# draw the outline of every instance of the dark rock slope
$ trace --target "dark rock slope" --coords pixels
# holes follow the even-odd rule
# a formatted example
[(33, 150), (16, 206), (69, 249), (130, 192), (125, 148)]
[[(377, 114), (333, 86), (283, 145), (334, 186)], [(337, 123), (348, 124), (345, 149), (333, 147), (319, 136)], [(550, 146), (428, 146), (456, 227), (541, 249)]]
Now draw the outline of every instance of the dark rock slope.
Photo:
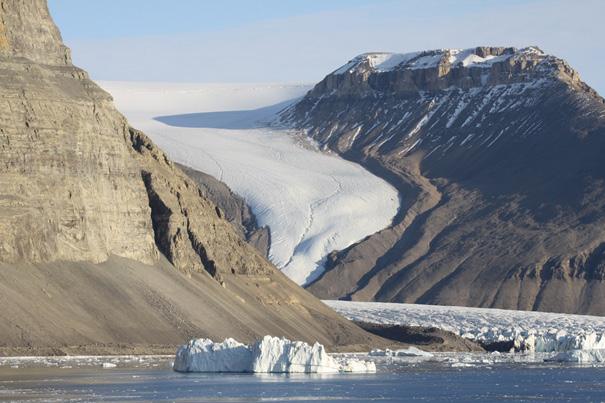
[(124, 117), (113, 107), (111, 96), (94, 84), (84, 72), (71, 64), (69, 53), (50, 17), (45, 0), (0, 0), (0, 305), (0, 351), (47, 351), (68, 346), (82, 346), (78, 351), (117, 351), (138, 345), (133, 351), (144, 352), (150, 345), (175, 345), (191, 337), (234, 338), (247, 342), (266, 333), (314, 342), (318, 340), (333, 349), (382, 342), (345, 320), (282, 275), (238, 234), (231, 224), (190, 178), (181, 172), (145, 135), (130, 127)]
[(220, 210), (220, 214), (224, 216), (233, 225), (240, 236), (244, 238), (260, 252), (264, 257), (268, 257), (270, 244), (270, 231), (267, 226), (259, 227), (255, 217), (250, 207), (246, 203), (244, 199), (236, 194), (224, 183), (205, 173), (193, 169), (177, 163), (176, 165), (196, 183), (204, 196), (217, 206)]
[(283, 114), (283, 120), (303, 130), (322, 145), (362, 164), (400, 189), (402, 207), (392, 226), (341, 252), (332, 254), (328, 272), (308, 289), (323, 298), (427, 303), (600, 314), (605, 314), (605, 135), (605, 101), (581, 80), (576, 72), (564, 61), (533, 47), (523, 49), (483, 47), (465, 50), (441, 50), (399, 55), (374, 53), (359, 56), (321, 81), (304, 99)]

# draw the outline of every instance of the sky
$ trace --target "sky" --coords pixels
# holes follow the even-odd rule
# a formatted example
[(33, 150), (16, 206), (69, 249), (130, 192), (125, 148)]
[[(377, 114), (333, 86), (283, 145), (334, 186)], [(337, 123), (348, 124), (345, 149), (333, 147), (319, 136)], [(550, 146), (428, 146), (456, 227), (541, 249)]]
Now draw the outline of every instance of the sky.
[(547, 52), (565, 59), (578, 71), (584, 80), (601, 94), (605, 94), (605, 35), (602, 28), (605, 5), (603, 0), (250, 0), (107, 0), (101, 1), (49, 0), (49, 7), (67, 45), (72, 48), (74, 63), (88, 70), (93, 78), (99, 80), (186, 82), (261, 82), (314, 83), (358, 54), (371, 51), (406, 52), (429, 49), (486, 46), (537, 46)]

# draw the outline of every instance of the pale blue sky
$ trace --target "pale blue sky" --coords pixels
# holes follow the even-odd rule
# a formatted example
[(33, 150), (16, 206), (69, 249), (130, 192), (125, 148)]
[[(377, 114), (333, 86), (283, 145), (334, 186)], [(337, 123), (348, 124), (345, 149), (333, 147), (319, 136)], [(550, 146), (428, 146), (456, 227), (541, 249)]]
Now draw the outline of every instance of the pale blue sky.
[(359, 53), (370, 51), (404, 52), (425, 49), (487, 45), (518, 46), (538, 45), (545, 51), (567, 59), (586, 81), (605, 95), (605, 43), (602, 25), (605, 12), (605, 1), (597, 0), (292, 0), (105, 0), (101, 1), (49, 0), (51, 11), (67, 43), (73, 50), (75, 63), (87, 69), (95, 79), (210, 82), (314, 82)]

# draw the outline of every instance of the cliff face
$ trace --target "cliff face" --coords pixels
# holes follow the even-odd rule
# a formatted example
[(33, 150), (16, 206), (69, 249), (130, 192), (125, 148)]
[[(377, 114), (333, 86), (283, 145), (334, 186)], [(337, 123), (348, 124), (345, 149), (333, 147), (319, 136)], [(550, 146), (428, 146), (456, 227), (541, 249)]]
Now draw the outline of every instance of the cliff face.
[(111, 97), (89, 80), (85, 72), (71, 65), (67, 50), (61, 43), (59, 33), (49, 17), (45, 1), (2, 1), (0, 19), (4, 28), (5, 47), (0, 55), (1, 104), (0, 109), (0, 230), (3, 234), (0, 243), (0, 255), (3, 261), (20, 261), (85, 260), (100, 262), (114, 254), (150, 263), (158, 258), (154, 243), (145, 188), (140, 180), (140, 170), (126, 143), (129, 134), (127, 121), (112, 107)]
[(301, 101), (283, 114), (284, 120), (300, 128), (324, 146), (362, 164), (392, 182), (400, 191), (402, 208), (393, 225), (331, 258), (332, 269), (308, 289), (320, 297), (445, 304), (605, 314), (604, 260), (602, 250), (605, 243), (604, 164), (600, 154), (605, 147), (605, 103), (566, 62), (534, 48), (477, 48), (464, 50), (444, 50), (401, 54), (363, 54), (326, 77)]
[(62, 42), (59, 31), (51, 19), (47, 5), (46, 0), (0, 0), (0, 54), (16, 59), (24, 58), (36, 63), (60, 66), (71, 65), (71, 59), (69, 50)]
[(73, 66), (43, 0), (0, 0), (0, 289), (1, 311), (0, 348), (11, 348), (77, 345), (144, 344), (177, 344), (190, 337), (234, 337), (246, 342), (266, 333), (310, 341), (318, 340), (332, 347), (375, 342), (373, 338), (340, 317), (284, 277), (270, 263), (242, 239), (216, 206), (143, 134), (130, 127), (124, 117), (113, 106), (111, 96), (94, 84), (84, 71)]

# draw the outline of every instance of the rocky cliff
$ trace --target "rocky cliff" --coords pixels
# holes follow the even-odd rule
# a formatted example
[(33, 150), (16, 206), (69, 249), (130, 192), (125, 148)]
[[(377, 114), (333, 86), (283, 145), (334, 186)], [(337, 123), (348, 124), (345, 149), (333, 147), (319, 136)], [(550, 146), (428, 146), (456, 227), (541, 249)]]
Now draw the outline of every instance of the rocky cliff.
[(270, 244), (270, 232), (268, 226), (259, 227), (255, 216), (250, 207), (243, 198), (233, 192), (227, 185), (208, 174), (193, 169), (177, 163), (178, 167), (197, 184), (204, 197), (208, 199), (216, 205), (221, 210), (220, 212), (234, 227), (240, 236), (245, 239), (261, 253), (264, 257), (268, 257)]
[(142, 133), (130, 127), (124, 117), (113, 107), (111, 96), (94, 84), (84, 72), (71, 64), (69, 53), (50, 17), (45, 0), (0, 0), (0, 303), (0, 347), (6, 351), (73, 346), (97, 346), (83, 350), (92, 353), (99, 346), (173, 345), (192, 337), (234, 337), (246, 342), (268, 333), (311, 342), (317, 340), (334, 348), (377, 342), (373, 338), (339, 316), (285, 278), (265, 258), (244, 241), (215, 205)]
[(605, 201), (605, 163), (601, 156), (605, 146), (605, 101), (580, 79), (579, 75), (564, 61), (535, 47), (523, 48), (481, 47), (463, 50), (440, 50), (401, 54), (372, 53), (359, 56), (326, 77), (305, 98), (282, 115), (284, 121), (303, 130), (322, 145), (360, 163), (393, 183), (400, 191), (402, 207), (392, 226), (341, 252), (331, 255), (330, 270), (308, 289), (320, 297), (460, 305), (583, 313), (605, 314)]

